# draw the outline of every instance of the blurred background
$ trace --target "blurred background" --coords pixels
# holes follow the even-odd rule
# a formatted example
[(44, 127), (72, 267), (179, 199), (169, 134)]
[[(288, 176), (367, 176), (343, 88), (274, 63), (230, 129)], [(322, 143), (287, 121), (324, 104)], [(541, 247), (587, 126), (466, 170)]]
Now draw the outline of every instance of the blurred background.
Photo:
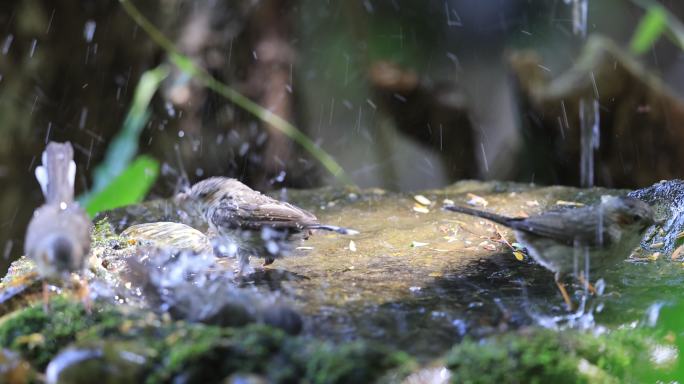
[[(256, 103), (293, 123), (340, 164), (356, 185), (406, 191), (438, 187), (466, 178), (512, 180), (545, 184), (580, 185), (580, 99), (596, 99), (594, 179), (597, 185), (632, 189), (684, 174), (677, 147), (684, 111), (680, 97), (684, 89), (684, 53), (671, 39), (659, 39), (638, 55), (628, 49), (646, 9), (626, 0), (589, 1), (585, 32), (574, 29), (573, 3), (560, 0), (481, 1), (455, 0), (424, 1), (388, 0), (320, 1), (308, 0), (151, 0), (134, 4), (190, 60)], [(168, 54), (126, 13), (118, 0), (25, 0), (0, 3), (0, 272), (22, 252), (25, 227), (32, 212), (43, 200), (33, 173), (47, 140), (72, 141), (78, 166), (77, 193), (86, 193), (92, 184), (95, 167), (102, 162), (112, 138), (120, 132), (143, 73), (169, 61)], [(168, 197), (185, 184), (216, 175), (235, 177), (257, 189), (308, 188), (340, 184), (311, 154), (281, 132), (171, 65), (171, 69), (151, 101), (137, 142), (138, 152), (159, 160), (161, 172), (148, 198)], [(684, 3), (672, 0), (659, 3), (676, 17), (684, 16)]]

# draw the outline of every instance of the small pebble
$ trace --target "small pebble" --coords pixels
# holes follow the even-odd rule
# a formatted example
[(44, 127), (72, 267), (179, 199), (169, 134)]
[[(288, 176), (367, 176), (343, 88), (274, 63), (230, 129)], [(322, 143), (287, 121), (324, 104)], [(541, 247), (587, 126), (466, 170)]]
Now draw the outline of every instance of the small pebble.
[(431, 200), (422, 195), (416, 195), (415, 194), (414, 199), (416, 202), (425, 206), (428, 206), (432, 204)]

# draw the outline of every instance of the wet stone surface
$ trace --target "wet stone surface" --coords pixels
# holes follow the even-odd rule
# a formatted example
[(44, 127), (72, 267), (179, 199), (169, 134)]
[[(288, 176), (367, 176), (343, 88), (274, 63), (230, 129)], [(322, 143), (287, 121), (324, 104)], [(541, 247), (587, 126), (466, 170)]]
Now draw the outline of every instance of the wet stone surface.
[[(464, 181), (444, 189), (402, 195), (379, 190), (326, 189), (311, 191), (284, 191), (275, 196), (313, 211), (323, 223), (354, 228), (361, 234), (348, 236), (319, 231), (296, 243), (293, 254), (263, 268), (263, 259), (253, 258), (247, 274), (239, 278), (235, 273), (235, 258), (218, 256), (206, 251), (208, 238), (186, 226), (163, 224), (162, 230), (145, 226), (122, 237), (107, 231), (106, 222), (99, 222), (94, 238), (94, 247), (87, 276), (96, 303), (106, 303), (161, 320), (161, 324), (180, 320), (231, 329), (253, 323), (266, 324), (289, 334), (336, 342), (363, 340), (406, 352), (419, 361), (427, 363), (446, 353), (465, 338), (476, 340), (541, 325), (556, 329), (568, 327), (568, 315), (551, 273), (520, 254), (515, 255), (507, 243), (515, 242), (510, 230), (478, 218), (441, 210), (445, 200), (511, 216), (531, 215), (550, 209), (593, 203), (603, 194), (624, 195), (627, 191), (596, 189), (586, 190), (564, 187), (542, 187), (513, 183)], [(627, 324), (646, 324), (658, 304), (677, 299), (682, 282), (682, 262), (669, 257), (678, 245), (677, 235), (682, 229), (683, 183), (672, 180), (631, 194), (652, 203), (664, 224), (647, 233), (643, 249), (600, 276), (591, 276), (592, 283), (601, 278), (606, 282), (602, 295), (589, 299), (587, 315), (575, 324), (595, 329), (616, 329)], [(2, 284), (0, 329), (20, 308), (40, 298), (40, 285), (30, 271), (30, 262), (25, 259), (16, 262)], [(206, 227), (168, 202), (160, 201), (107, 213), (107, 220), (120, 233), (124, 227), (154, 221), (177, 221), (192, 225), (206, 234)], [(579, 283), (568, 280), (573, 301), (580, 302), (584, 291)], [(200, 248), (186, 243), (183, 230), (199, 241)], [(163, 234), (178, 227), (169, 241)], [(94, 361), (108, 354), (97, 351)]]
[[(515, 241), (510, 230), (484, 220), (440, 210), (445, 199), (512, 216), (528, 215), (577, 203), (588, 204), (595, 202), (604, 194), (623, 194), (627, 192), (598, 189), (587, 191), (565, 187), (538, 187), (518, 183), (464, 181), (444, 189), (404, 195), (377, 190), (363, 191), (326, 189), (319, 191), (286, 191), (277, 195), (314, 212), (322, 222), (357, 229), (362, 233), (355, 236), (344, 236), (318, 231), (305, 241), (301, 241), (293, 255), (264, 268), (259, 259), (252, 260), (253, 272), (239, 284), (244, 288), (254, 288), (264, 294), (275, 294), (302, 315), (305, 333), (334, 340), (351, 340), (362, 337), (384, 342), (419, 356), (430, 356), (443, 352), (467, 335), (479, 337), (536, 323), (548, 317), (567, 314), (551, 274), (528, 258), (517, 260), (508, 246), (497, 240), (497, 231), (509, 242)], [(649, 294), (640, 294), (638, 298), (623, 293), (632, 288), (641, 291), (651, 275), (666, 273), (671, 263), (635, 262), (626, 261), (604, 275), (607, 285), (603, 296), (592, 301), (607, 313), (620, 312), (618, 319), (595, 313), (603, 322), (624, 321), (626, 314), (637, 320), (643, 315)], [(141, 209), (136, 207), (135, 216), (122, 211), (109, 215), (112, 221), (133, 224)], [(576, 300), (584, 293), (577, 282), (570, 290)], [(159, 213), (160, 219), (167, 218), (172, 211), (167, 206)], [(155, 207), (144, 215), (146, 220), (154, 219)], [(228, 270), (232, 260), (220, 260)], [(679, 273), (675, 270), (673, 285), (679, 280)], [(668, 213), (661, 208), (660, 216)], [(673, 190), (674, 186), (660, 188)]]

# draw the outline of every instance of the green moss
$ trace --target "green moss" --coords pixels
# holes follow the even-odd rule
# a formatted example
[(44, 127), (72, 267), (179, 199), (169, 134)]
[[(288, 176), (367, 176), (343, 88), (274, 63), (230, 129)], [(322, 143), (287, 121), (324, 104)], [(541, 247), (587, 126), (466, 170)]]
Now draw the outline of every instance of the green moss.
[[(337, 345), (329, 343), (315, 343), (308, 348), (303, 356), (299, 356), (302, 364), (305, 368), (305, 376), (310, 383), (354, 383), (373, 382), (391, 370), (396, 370), (400, 371), (404, 368), (413, 367), (413, 361), (408, 355), (398, 352), (393, 352), (384, 347), (367, 342), (356, 341), (352, 343)], [(409, 369), (402, 373), (408, 374)]]
[(119, 318), (116, 313), (108, 309), (95, 310), (88, 314), (81, 303), (71, 301), (62, 297), (56, 297), (51, 300), (49, 313), (44, 311), (41, 303), (16, 312), (4, 318), (0, 324), (0, 344), (18, 352), (35, 367), (43, 369), (54, 355), (62, 348), (76, 339), (78, 333), (104, 321), (118, 321), (107, 318)]
[[(250, 325), (243, 328), (220, 328), (187, 324), (186, 327), (170, 334), (166, 339), (167, 350), (156, 372), (146, 380), (148, 384), (176, 381), (191, 382), (212, 382), (235, 373), (254, 373), (265, 376), (272, 382), (289, 383), (342, 383), (373, 382), (392, 369), (400, 368), (405, 365), (413, 367), (411, 358), (402, 353), (394, 353), (384, 348), (361, 342), (337, 345), (309, 338), (289, 336), (281, 330), (264, 325)], [(397, 370), (403, 378), (409, 371)]]
[(277, 377), (277, 382), (295, 382), (301, 375), (302, 369), (291, 362), (287, 355), (296, 338), (289, 337), (281, 330), (263, 325), (250, 325), (243, 328), (221, 328), (209, 326), (188, 325), (166, 337), (167, 353), (160, 368), (147, 382), (156, 383), (182, 379), (187, 382), (205, 382), (228, 376), (233, 373), (258, 373)]
[[(253, 324), (239, 328), (227, 328), (182, 322), (164, 322), (154, 315), (137, 312), (128, 313), (122, 308), (99, 304), (88, 314), (80, 303), (61, 296), (53, 299), (47, 314), (39, 304), (18, 311), (0, 320), (0, 344), (17, 352), (34, 367), (41, 370), (65, 347), (96, 345), (106, 339), (106, 346), (119, 346), (116, 351), (125, 350), (130, 342), (150, 349), (145, 354), (147, 361), (142, 369), (149, 372), (145, 381), (150, 384), (178, 381), (185, 382), (214, 382), (235, 373), (253, 373), (261, 375), (274, 382), (339, 383), (374, 382), (391, 370), (399, 379), (405, 376), (413, 365), (410, 357), (371, 343), (357, 342), (338, 345), (311, 338), (290, 336), (281, 330), (265, 325)], [(117, 365), (117, 361), (109, 362), (106, 354), (88, 363), (95, 369)]]
[(447, 366), (453, 371), (452, 382), (465, 383), (510, 382), (543, 383), (547, 382), (564, 383), (595, 383), (632, 382), (654, 368), (649, 366), (650, 356), (654, 343), (645, 333), (634, 330), (625, 331), (619, 330), (600, 336), (574, 331), (557, 332), (549, 330), (536, 330), (509, 334), (481, 341), (466, 340), (453, 348), (447, 357)]
[(95, 247), (126, 247), (128, 244), (125, 239), (115, 233), (112, 226), (106, 217), (96, 222), (91, 235), (92, 246)]

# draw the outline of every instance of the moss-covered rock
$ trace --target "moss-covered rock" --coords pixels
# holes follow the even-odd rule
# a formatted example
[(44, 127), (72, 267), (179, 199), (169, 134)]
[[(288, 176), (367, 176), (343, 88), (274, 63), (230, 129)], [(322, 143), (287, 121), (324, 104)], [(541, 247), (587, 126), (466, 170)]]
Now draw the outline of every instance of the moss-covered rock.
[(99, 340), (77, 344), (62, 350), (56, 357), (52, 359), (46, 370), (46, 383), (75, 384), (88, 384), (93, 382), (96, 377), (99, 384), (113, 384), (138, 383), (143, 381), (147, 373), (151, 368), (151, 362), (157, 357), (157, 351), (141, 342)]
[(0, 344), (18, 352), (34, 366), (42, 370), (59, 350), (77, 339), (78, 333), (84, 331), (97, 324), (117, 324), (121, 322), (121, 314), (107, 307), (99, 308), (88, 313), (80, 302), (75, 302), (63, 297), (55, 297), (50, 303), (50, 308), (48, 312), (44, 311), (42, 304), (37, 304), (15, 312), (0, 319)]
[(666, 362), (659, 367), (654, 367), (652, 356), (657, 349), (674, 348), (665, 344), (657, 344), (646, 332), (638, 330), (618, 330), (598, 336), (587, 333), (569, 330), (559, 332), (543, 329), (536, 329), (503, 335), (480, 341), (467, 340), (454, 347), (447, 356), (447, 366), (452, 370), (452, 383), (549, 383), (604, 383), (637, 382), (644, 378), (657, 376), (655, 369), (662, 368), (661, 374), (665, 376), (672, 362)]
[(374, 382), (394, 369), (397, 377), (407, 374), (414, 365), (413, 360), (407, 355), (368, 343), (358, 342), (339, 345), (303, 337), (291, 337), (281, 330), (264, 325), (253, 324), (242, 328), (230, 328), (218, 329), (213, 327), (195, 326), (171, 334), (166, 341), (168, 349), (159, 369), (148, 379), (147, 383), (158, 383), (179, 380), (183, 382), (213, 382), (219, 378), (238, 373), (255, 373), (267, 378), (271, 382), (294, 383), (349, 383)]
[[(218, 382), (236, 373), (257, 374), (275, 382), (342, 383), (373, 382), (391, 372), (396, 377), (402, 377), (414, 367), (413, 360), (407, 355), (371, 343), (357, 342), (338, 345), (308, 337), (292, 336), (281, 330), (267, 325), (252, 324), (244, 327), (223, 327), (168, 320), (149, 313), (98, 303), (89, 314), (80, 303), (61, 296), (52, 300), (49, 312), (45, 312), (40, 304), (20, 310), (0, 320), (0, 343), (18, 353), (37, 369), (44, 370), (49, 362), (48, 373), (62, 382), (79, 383), (112, 370), (125, 372), (116, 376), (123, 380), (143, 378), (147, 383), (184, 382)], [(127, 361), (132, 356), (134, 361)]]

